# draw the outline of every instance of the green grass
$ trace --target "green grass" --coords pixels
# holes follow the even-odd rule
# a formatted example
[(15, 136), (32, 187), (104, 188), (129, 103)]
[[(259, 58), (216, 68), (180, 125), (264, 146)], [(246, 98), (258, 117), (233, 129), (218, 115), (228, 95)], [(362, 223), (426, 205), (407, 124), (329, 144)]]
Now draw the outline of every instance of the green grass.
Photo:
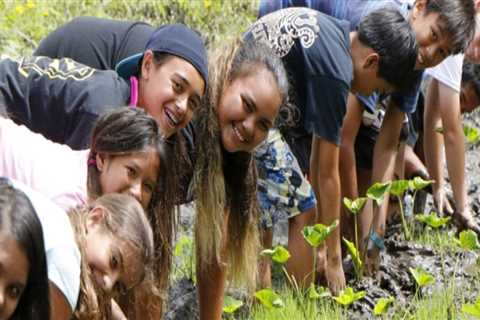
[(258, 7), (258, 0), (113, 0), (83, 0), (79, 1), (65, 0), (0, 0), (0, 41), (1, 53), (14, 57), (31, 54), (42, 38), (59, 26), (75, 17), (85, 15), (134, 21), (142, 21), (150, 23), (154, 26), (174, 22), (182, 22), (199, 31), (203, 34), (209, 43), (215, 43), (219, 41), (225, 41), (228, 37), (240, 35), (256, 19)]

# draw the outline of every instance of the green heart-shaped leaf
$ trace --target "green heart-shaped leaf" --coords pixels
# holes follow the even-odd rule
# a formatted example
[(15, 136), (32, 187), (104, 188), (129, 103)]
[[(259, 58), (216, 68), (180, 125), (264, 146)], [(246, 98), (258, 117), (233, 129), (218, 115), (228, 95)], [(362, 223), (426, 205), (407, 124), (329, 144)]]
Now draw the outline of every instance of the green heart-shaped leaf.
[(463, 304), (462, 307), (462, 312), (463, 312), (476, 317), (476, 318), (480, 318), (480, 295), (477, 299), (475, 304)]
[(302, 233), (307, 242), (313, 247), (317, 247), (323, 243), (328, 235), (330, 235), (337, 227), (339, 222), (336, 219), (330, 226), (326, 226), (322, 224), (317, 224), (313, 226), (308, 226), (303, 228)]
[(312, 282), (307, 292), (308, 298), (312, 300), (328, 297), (332, 296), (331, 295), (328, 289), (319, 285), (318, 290), (316, 289), (314, 284)]
[(374, 308), (374, 315), (378, 316), (379, 315), (385, 314), (391, 304), (394, 302), (394, 298), (390, 296), (391, 297), (385, 298), (380, 298), (377, 302)]
[(410, 180), (410, 188), (414, 190), (419, 190), (423, 189), (434, 182), (434, 180), (425, 180), (422, 178), (418, 176), (417, 176)]
[(261, 255), (271, 257), (272, 260), (278, 263), (282, 264), (286, 263), (289, 258), (290, 258), (290, 254), (289, 251), (282, 246), (278, 244), (273, 250), (271, 249), (266, 249), (261, 252)]
[(378, 182), (374, 184), (367, 190), (367, 197), (373, 200), (375, 200), (378, 206), (382, 203), (384, 196), (389, 190), (391, 184), (390, 182), (380, 183)]
[(282, 308), (284, 307), (284, 303), (278, 294), (276, 294), (273, 290), (269, 289), (264, 289), (257, 291), (254, 295), (262, 304), (264, 306), (268, 309), (277, 308)]
[(426, 224), (435, 229), (439, 228), (447, 224), (451, 219), (451, 217), (438, 217), (435, 212), (430, 213), (432, 214), (426, 214), (428, 215), (423, 214), (419, 214), (415, 216), (415, 219), (421, 222)]
[(410, 272), (414, 278), (416, 283), (419, 287), (423, 287), (436, 282), (433, 276), (420, 267), (414, 268), (416, 269), (409, 268)]
[(345, 244), (354, 264), (355, 268), (359, 273), (363, 265), (361, 260), (360, 255), (354, 243), (351, 242), (344, 238), (343, 237), (343, 241)]
[(353, 201), (350, 199), (346, 197), (344, 197), (343, 200), (343, 202), (345, 206), (351, 213), (355, 215), (359, 213), (363, 208), (368, 198), (364, 197), (357, 198), (357, 199)]
[(338, 303), (345, 306), (349, 306), (350, 305), (354, 302), (361, 299), (366, 295), (365, 291), (354, 292), (352, 288), (351, 287), (347, 287), (347, 288), (341, 291), (339, 296), (332, 298)]
[(234, 297), (229, 296), (225, 296), (223, 307), (223, 312), (228, 314), (232, 314), (239, 308), (243, 305), (243, 301), (232, 298)]
[(390, 188), (389, 192), (394, 195), (399, 197), (403, 195), (404, 192), (408, 190), (409, 186), (409, 181), (407, 180), (397, 180), (392, 182)]
[(463, 129), (464, 133), (467, 143), (474, 144), (478, 143), (480, 140), (480, 134), (478, 129), (474, 127), (467, 126), (463, 126)]
[(465, 230), (460, 233), (459, 238), (460, 246), (465, 250), (475, 250), (480, 249), (480, 245), (479, 243), (477, 234), (474, 231), (470, 230)]

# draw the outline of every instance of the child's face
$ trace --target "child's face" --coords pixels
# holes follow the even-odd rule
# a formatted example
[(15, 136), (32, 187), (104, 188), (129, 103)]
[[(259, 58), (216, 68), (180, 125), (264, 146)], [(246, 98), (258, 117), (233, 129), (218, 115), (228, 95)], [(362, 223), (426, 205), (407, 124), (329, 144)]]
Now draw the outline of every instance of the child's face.
[(430, 12), (429, 14), (425, 14), (425, 0), (418, 0), (415, 4), (410, 17), (411, 26), (416, 36), (419, 47), (419, 51), (416, 64), (414, 69), (423, 69), (435, 66), (442, 62), (445, 58), (449, 56), (451, 51), (451, 43), (449, 35), (444, 29), (443, 25), (439, 19), (439, 14), (436, 12)]
[(141, 267), (138, 262), (139, 260), (133, 253), (131, 246), (116, 237), (110, 232), (106, 231), (101, 223), (105, 213), (105, 209), (101, 207), (96, 207), (88, 214), (87, 221), (87, 232), (85, 246), (85, 260), (92, 272), (95, 282), (107, 293), (111, 293), (115, 291), (118, 293), (122, 293), (132, 288), (141, 281), (139, 271)]
[(100, 182), (102, 194), (113, 193), (124, 193), (129, 194), (136, 198), (141, 204), (144, 209), (147, 209), (156, 186), (157, 177), (160, 169), (160, 161), (157, 153), (154, 148), (149, 148), (144, 152), (140, 152), (124, 155), (110, 156), (96, 155), (96, 164), (100, 174)]
[(480, 104), (480, 97), (477, 95), (473, 82), (468, 82), (464, 84), (462, 82), (462, 85), (460, 95), (461, 112), (464, 113), (469, 113), (475, 110)]
[(233, 80), (231, 84), (225, 88), (218, 107), (218, 113), (221, 136), (223, 147), (229, 152), (234, 152), (243, 151), (250, 152), (266, 138), (268, 131), (273, 125), (281, 103), (281, 97), (277, 87), (276, 82), (271, 73), (262, 68)]
[(147, 51), (144, 55), (142, 66), (142, 74), (139, 84), (139, 96), (138, 105), (143, 108), (152, 116), (156, 119), (164, 136), (168, 137), (185, 127), (192, 118), (194, 110), (200, 106), (200, 102), (204, 92), (205, 84), (198, 71), (188, 62), (180, 58), (172, 56), (163, 64), (157, 67), (153, 60), (153, 52)]
[(10, 233), (2, 230), (0, 233), (0, 319), (9, 319), (15, 310), (22, 294), (27, 284), (28, 277), (29, 263), (24, 251), (19, 247), (18, 243)]

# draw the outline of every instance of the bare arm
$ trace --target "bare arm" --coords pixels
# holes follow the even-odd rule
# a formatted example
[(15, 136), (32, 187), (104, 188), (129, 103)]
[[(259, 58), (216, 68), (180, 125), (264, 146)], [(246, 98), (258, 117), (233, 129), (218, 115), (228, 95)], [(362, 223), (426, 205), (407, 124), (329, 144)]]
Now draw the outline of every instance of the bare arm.
[(341, 189), (342, 195), (351, 198), (349, 199), (354, 199), (358, 197), (358, 189), (355, 156), (355, 141), (362, 121), (363, 107), (358, 99), (354, 95), (349, 94), (347, 105), (347, 109), (342, 128), (342, 138), (340, 148), (340, 161), (339, 165), (340, 171)]
[[(435, 130), (434, 126), (438, 124), (441, 118), (443, 129), (443, 137), (445, 145), (445, 151), (447, 166), (456, 204), (459, 211), (464, 211), (467, 205), (467, 195), (465, 181), (465, 150), (464, 137), (461, 120), (459, 93), (433, 78), (429, 88), (425, 106), (425, 139), (429, 138), (429, 143), (425, 143), (425, 154), (427, 167), (431, 173), (433, 178), (436, 182), (434, 186), (435, 193), (443, 191), (444, 182), (443, 171), (442, 143), (441, 136)], [(443, 202), (438, 204), (440, 211), (443, 207)]]
[[(400, 133), (405, 114), (394, 105), (395, 104), (390, 103), (387, 109), (374, 149), (372, 176), (372, 184), (378, 182), (384, 182), (392, 180), (394, 172)], [(376, 233), (383, 237), (385, 231), (385, 227), (388, 205), (388, 197), (385, 197), (384, 201), (374, 214), (373, 219), (373, 227)]]
[[(312, 151), (310, 161), (310, 171), (312, 182), (312, 186), (318, 201), (317, 207), (319, 220), (323, 224), (329, 225), (335, 220), (340, 218), (340, 188), (339, 165), (339, 147), (315, 135), (312, 141)], [(338, 228), (326, 239), (327, 251), (327, 279), (330, 289), (335, 293), (345, 286), (345, 279), (342, 265), (340, 239), (340, 228)]]
[(66, 320), (71, 318), (72, 312), (71, 308), (68, 301), (64, 295), (53, 282), (49, 281), (49, 287), (51, 306), (51, 317), (50, 315), (51, 320)]
[[(197, 253), (197, 284), (199, 301), (200, 317), (201, 320), (220, 320), (222, 316), (223, 302), (224, 293), (226, 282), (226, 266), (224, 263), (225, 254), (222, 254), (222, 262), (213, 261), (208, 265), (201, 265), (198, 263), (202, 260), (198, 256), (198, 251)], [(223, 248), (226, 247), (228, 219), (228, 212), (225, 216), (223, 232)]]

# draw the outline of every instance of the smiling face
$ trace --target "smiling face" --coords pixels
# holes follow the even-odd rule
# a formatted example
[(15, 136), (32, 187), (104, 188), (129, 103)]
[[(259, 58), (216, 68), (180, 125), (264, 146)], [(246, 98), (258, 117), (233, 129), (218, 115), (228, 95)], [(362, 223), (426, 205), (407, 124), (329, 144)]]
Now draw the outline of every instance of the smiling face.
[(103, 207), (97, 206), (88, 213), (86, 226), (87, 233), (85, 241), (85, 259), (92, 272), (95, 282), (107, 293), (116, 292), (122, 294), (129, 290), (141, 281), (143, 275), (141, 271), (142, 269), (138, 262), (140, 259), (134, 254), (134, 250), (128, 243), (108, 232), (102, 224), (106, 211)]
[(160, 162), (156, 150), (150, 147), (144, 152), (139, 152), (126, 155), (108, 156), (97, 154), (96, 159), (97, 168), (100, 173), (100, 182), (102, 194), (113, 193), (125, 193), (133, 196), (139, 201), (144, 209), (147, 209), (155, 189), (158, 173), (160, 169)]
[(423, 69), (435, 66), (442, 62), (447, 57), (451, 54), (452, 46), (449, 36), (439, 18), (439, 13), (435, 12), (431, 12), (425, 15), (425, 0), (418, 0), (415, 4), (410, 15), (410, 20), (411, 26), (415, 34), (417, 42), (419, 46), (419, 51), (415, 67), (415, 69)]
[(193, 111), (200, 106), (200, 102), (205, 89), (205, 84), (199, 72), (187, 61), (175, 56), (169, 56), (164, 63), (157, 65), (154, 60), (154, 55), (152, 51), (147, 50), (144, 55), (142, 63), (141, 76), (139, 80), (139, 91), (138, 106), (144, 108), (158, 123), (161, 130), (165, 137), (170, 136), (186, 126), (193, 116)]
[(27, 284), (28, 277), (29, 263), (23, 249), (19, 247), (18, 243), (8, 231), (0, 230), (0, 315), (0, 320), (9, 319), (14, 312), (17, 306), (23, 292)]
[(272, 127), (279, 110), (282, 100), (274, 78), (263, 66), (261, 69), (250, 72), (248, 74), (240, 76), (233, 80), (224, 90), (218, 106), (218, 115), (221, 134), (221, 138), (224, 149), (231, 153), (241, 151), (250, 152), (262, 142), (266, 137), (270, 128)]

